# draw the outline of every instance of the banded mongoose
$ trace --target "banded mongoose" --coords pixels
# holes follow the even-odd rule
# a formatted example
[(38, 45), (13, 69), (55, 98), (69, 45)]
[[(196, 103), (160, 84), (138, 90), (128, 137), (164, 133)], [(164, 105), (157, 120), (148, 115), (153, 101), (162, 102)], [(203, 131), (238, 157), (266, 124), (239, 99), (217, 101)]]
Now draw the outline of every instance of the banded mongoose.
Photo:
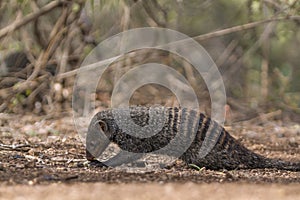
[[(120, 108), (114, 109), (110, 109), (99, 112), (93, 117), (89, 125), (86, 141), (86, 155), (88, 160), (92, 161), (99, 157), (109, 144), (111, 142), (115, 143), (120, 147), (121, 152), (109, 160), (101, 163), (105, 165), (115, 166), (138, 159), (144, 153), (153, 152), (165, 146), (178, 134), (183, 138), (189, 136), (188, 130), (198, 125), (195, 135), (191, 144), (179, 158), (188, 164), (192, 164), (214, 170), (223, 169), (231, 170), (236, 169), (273, 168), (283, 170), (300, 171), (300, 162), (289, 162), (276, 159), (271, 159), (257, 154), (249, 150), (238, 141), (231, 136), (225, 129), (216, 122), (198, 111), (192, 110), (186, 108), (168, 107), (159, 107), (155, 109), (162, 109), (166, 113), (166, 117), (163, 122), (163, 128), (156, 134), (149, 137), (136, 137), (127, 133), (118, 126), (115, 117), (119, 118), (126, 124), (126, 120), (124, 117), (125, 109)], [(135, 124), (142, 127), (150, 123), (149, 107), (137, 106), (129, 107), (130, 117)], [(213, 147), (205, 157), (199, 156), (199, 151), (203, 142), (205, 137), (214, 131), (219, 131), (219, 135)], [(132, 156), (126, 156), (123, 151), (132, 152)], [(167, 151), (166, 154), (172, 155), (175, 152)], [(160, 123), (154, 119), (151, 123)], [(181, 123), (183, 128), (178, 128)]]

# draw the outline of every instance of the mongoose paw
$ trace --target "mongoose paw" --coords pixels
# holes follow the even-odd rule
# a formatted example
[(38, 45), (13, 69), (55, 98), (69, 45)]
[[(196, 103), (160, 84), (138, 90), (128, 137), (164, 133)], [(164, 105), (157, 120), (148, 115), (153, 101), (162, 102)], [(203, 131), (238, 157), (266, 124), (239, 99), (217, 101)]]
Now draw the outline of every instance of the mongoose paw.
[(104, 163), (97, 160), (94, 160), (90, 161), (89, 165), (91, 166), (98, 167), (108, 167), (108, 166), (104, 164)]

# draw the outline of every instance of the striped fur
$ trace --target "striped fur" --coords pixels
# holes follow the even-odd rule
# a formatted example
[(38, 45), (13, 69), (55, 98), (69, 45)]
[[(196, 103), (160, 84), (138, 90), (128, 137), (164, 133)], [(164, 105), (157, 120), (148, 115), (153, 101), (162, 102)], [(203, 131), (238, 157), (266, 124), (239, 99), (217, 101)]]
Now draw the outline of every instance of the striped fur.
[[(133, 153), (132, 156), (128, 156), (124, 159), (124, 155), (120, 155), (116, 156), (114, 166), (126, 162), (130, 162), (137, 158), (137, 154), (153, 153), (161, 153), (173, 156), (179, 156), (179, 158), (189, 164), (193, 164), (211, 169), (229, 169), (272, 168), (296, 171), (300, 171), (300, 163), (294, 163), (273, 159), (266, 158), (251, 151), (246, 148), (236, 140), (221, 126), (216, 122), (198, 111), (183, 108), (171, 107), (153, 107), (155, 112), (165, 112), (165, 118), (161, 119), (152, 119), (152, 123), (163, 123), (162, 129), (156, 134), (149, 137), (143, 138), (133, 136), (127, 133), (118, 126), (115, 117), (121, 120), (125, 124), (129, 124), (124, 117), (125, 109), (106, 110), (98, 113), (93, 117), (90, 123), (86, 140), (87, 156), (87, 160), (93, 160), (103, 152), (110, 142), (114, 142), (123, 150)], [(144, 127), (150, 124), (149, 107), (135, 106), (129, 108), (132, 121), (137, 125)], [(213, 143), (213, 147), (205, 157), (201, 157), (199, 153), (201, 147), (206, 137), (210, 137)], [(169, 145), (170, 141), (174, 141), (174, 138), (179, 138), (176, 148), (166, 151), (159, 150)], [(218, 137), (214, 139), (216, 133)]]

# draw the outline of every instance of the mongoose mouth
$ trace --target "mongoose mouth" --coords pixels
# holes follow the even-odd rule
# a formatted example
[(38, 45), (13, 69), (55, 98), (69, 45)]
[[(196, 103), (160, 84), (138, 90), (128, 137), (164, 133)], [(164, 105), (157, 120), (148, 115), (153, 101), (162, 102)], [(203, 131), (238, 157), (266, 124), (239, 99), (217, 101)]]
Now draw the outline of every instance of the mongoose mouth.
[(96, 159), (86, 148), (86, 159), (89, 161), (95, 161)]

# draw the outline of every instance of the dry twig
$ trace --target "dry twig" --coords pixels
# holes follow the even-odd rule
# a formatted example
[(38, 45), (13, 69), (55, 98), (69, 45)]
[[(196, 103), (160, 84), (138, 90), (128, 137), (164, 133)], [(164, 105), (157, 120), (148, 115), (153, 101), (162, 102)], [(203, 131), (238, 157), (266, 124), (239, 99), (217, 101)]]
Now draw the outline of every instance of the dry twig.
[[(236, 26), (229, 28), (209, 33), (201, 35), (192, 38), (198, 41), (201, 41), (209, 39), (226, 35), (232, 33), (246, 30), (251, 29), (264, 24), (267, 23), (275, 21), (292, 20), (296, 20), (300, 21), (300, 16), (289, 16), (285, 17), (280, 17), (267, 19), (249, 23), (242, 25)], [(77, 69), (67, 72), (63, 73), (58, 76), (58, 78), (65, 78), (76, 75), (79, 71), (87, 71), (95, 68), (104, 64), (108, 63), (113, 60), (115, 60), (120, 56), (115, 57), (100, 61), (99, 63), (95, 63), (86, 67)], [(182, 40), (180, 40), (172, 43), (180, 43), (186, 41), (186, 39)]]
[(67, 1), (56, 0), (58, 1), (53, 1), (46, 5), (36, 12), (29, 14), (28, 15), (23, 17), (22, 20), (18, 20), (18, 19), (9, 25), (4, 28), (0, 30), (0, 39), (1, 39), (11, 32), (15, 31), (16, 30), (34, 20), (43, 15), (64, 4)]
[(8, 145), (0, 143), (0, 149), (3, 150), (18, 151), (29, 151), (29, 148), (27, 148), (31, 146), (28, 144), (20, 144), (16, 145), (12, 144), (13, 145)]

